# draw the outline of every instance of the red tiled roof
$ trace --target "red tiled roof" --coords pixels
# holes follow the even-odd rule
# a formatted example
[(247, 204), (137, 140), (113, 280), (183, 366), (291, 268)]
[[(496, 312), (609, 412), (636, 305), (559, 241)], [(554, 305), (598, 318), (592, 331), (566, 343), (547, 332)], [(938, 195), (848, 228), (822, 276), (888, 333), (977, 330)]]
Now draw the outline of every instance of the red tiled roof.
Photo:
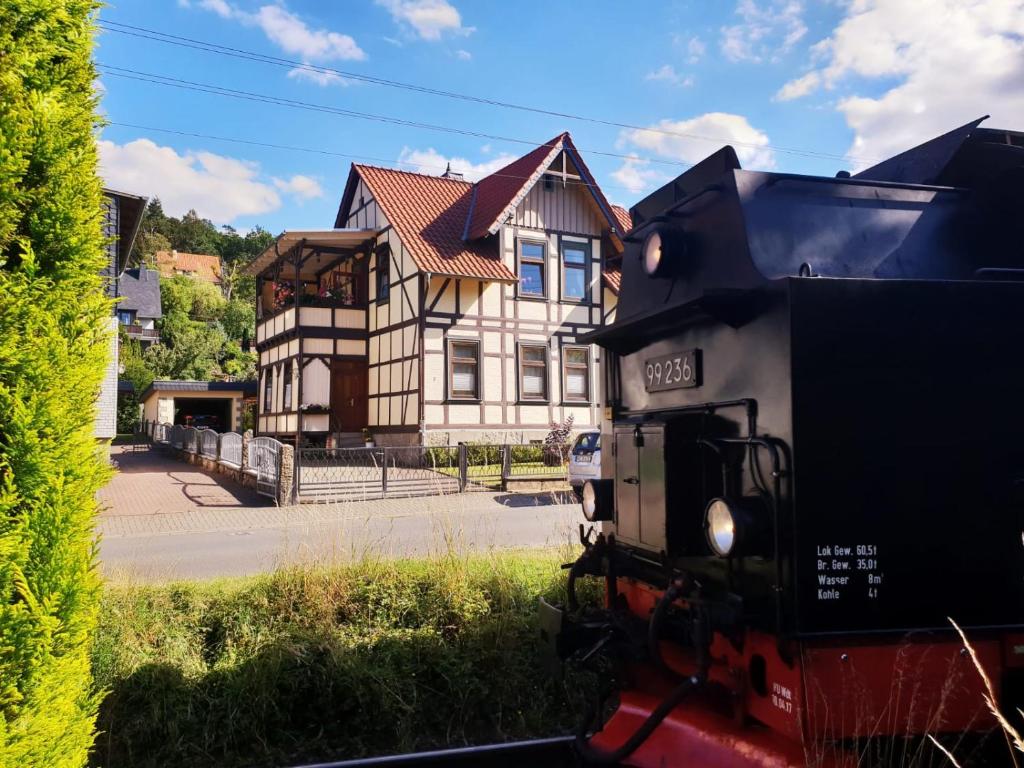
[(632, 229), (633, 226), (631, 216), (628, 210), (619, 205), (612, 205), (611, 208), (613, 214), (619, 225), (620, 235), (623, 235)]
[(412, 256), (420, 270), (433, 273), (514, 282), (517, 277), (500, 261), (496, 238), (468, 243), (462, 239), (470, 209), (473, 187), (471, 183), (459, 180), (357, 164), (353, 167), (369, 188), (374, 198)]
[(221, 282), (221, 266), (220, 259), (217, 255), (198, 254), (162, 250), (156, 252), (155, 258), (158, 269), (162, 277), (171, 277), (178, 274), (185, 274), (216, 283)]
[(468, 239), (474, 239), (488, 235), (504, 216), (503, 215), (521, 193), (529, 190), (548, 166), (552, 158), (561, 148), (563, 139), (569, 134), (563, 133), (481, 180), (477, 183), (471, 216), (466, 232)]
[(621, 281), (621, 269), (618, 265), (608, 267), (602, 271), (602, 277), (605, 284), (612, 290), (614, 294), (618, 295), (620, 291)]

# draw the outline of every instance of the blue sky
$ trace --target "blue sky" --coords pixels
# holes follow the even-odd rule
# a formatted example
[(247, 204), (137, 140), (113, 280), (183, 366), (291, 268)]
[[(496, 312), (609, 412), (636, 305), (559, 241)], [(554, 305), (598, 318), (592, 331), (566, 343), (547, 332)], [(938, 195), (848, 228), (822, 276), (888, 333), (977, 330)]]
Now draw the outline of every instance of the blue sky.
[[(529, 150), (530, 145), (254, 102), (115, 76), (115, 67), (280, 98), (536, 143), (569, 129), (609, 199), (627, 206), (725, 143), (734, 143), (745, 167), (828, 175), (877, 160), (989, 112), (991, 125), (1024, 130), (1024, 0), (929, 0), (924, 14), (921, 0), (734, 0), (655, 3), (450, 0), (134, 0), (119, 0), (104, 7), (99, 21), (144, 28), (321, 67), (635, 126), (641, 130), (503, 108), (347, 79), (324, 69), (277, 66), (175, 46), (103, 28), (99, 38), (101, 108), (111, 124), (101, 132), (102, 171), (109, 186), (162, 199), (168, 212), (178, 214), (191, 207), (217, 223), (246, 229), (258, 224), (272, 230), (331, 227), (351, 160), (440, 174), (447, 162), (472, 179)], [(170, 133), (166, 130), (308, 148), (336, 154), (314, 154)]]

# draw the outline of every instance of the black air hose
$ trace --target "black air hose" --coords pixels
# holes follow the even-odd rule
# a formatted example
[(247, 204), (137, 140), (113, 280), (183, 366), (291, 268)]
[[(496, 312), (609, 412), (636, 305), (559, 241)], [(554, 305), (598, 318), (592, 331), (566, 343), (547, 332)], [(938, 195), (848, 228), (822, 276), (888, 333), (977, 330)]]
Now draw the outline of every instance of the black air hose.
[[(708, 646), (710, 639), (707, 635), (708, 626), (701, 615), (695, 613), (691, 619), (691, 632), (697, 657), (697, 672), (684, 680), (666, 696), (629, 738), (617, 748), (608, 752), (594, 748), (587, 742), (587, 727), (599, 716), (599, 712), (589, 711), (576, 734), (575, 747), (585, 764), (600, 765), (616, 765), (640, 747), (659, 725), (688, 695), (702, 687), (706, 681), (708, 668), (710, 662)], [(681, 593), (685, 588), (685, 583), (676, 579), (662, 597), (651, 620), (653, 626), (658, 609), (671, 603), (676, 597), (669, 598), (669, 592), (675, 590)], [(664, 666), (659, 653), (654, 656), (660, 665)]]
[(687, 588), (687, 582), (683, 579), (673, 579), (668, 588), (663, 594), (656, 605), (648, 625), (648, 651), (653, 661), (660, 670), (666, 673), (672, 672), (661, 656), (660, 645), (661, 624), (669, 606), (677, 599), (683, 595)]

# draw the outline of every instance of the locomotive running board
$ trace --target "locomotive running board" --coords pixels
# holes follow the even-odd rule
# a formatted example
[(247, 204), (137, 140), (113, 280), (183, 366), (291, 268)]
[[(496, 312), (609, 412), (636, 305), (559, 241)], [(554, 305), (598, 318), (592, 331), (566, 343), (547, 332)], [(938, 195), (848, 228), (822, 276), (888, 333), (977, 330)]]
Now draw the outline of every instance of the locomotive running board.
[(457, 748), (398, 755), (383, 756), (300, 766), (294, 768), (372, 768), (378, 766), (393, 768), (428, 766), (483, 766), (487, 768), (511, 768), (528, 764), (531, 768), (569, 768), (574, 765), (573, 736), (566, 736), (523, 741)]

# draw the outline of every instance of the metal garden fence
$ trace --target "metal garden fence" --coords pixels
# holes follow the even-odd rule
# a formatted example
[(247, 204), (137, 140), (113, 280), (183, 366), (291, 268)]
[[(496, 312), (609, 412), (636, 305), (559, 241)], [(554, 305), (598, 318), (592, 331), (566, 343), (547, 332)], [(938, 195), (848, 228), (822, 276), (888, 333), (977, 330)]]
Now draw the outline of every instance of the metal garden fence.
[(307, 448), (299, 452), (296, 468), (296, 491), (300, 500), (324, 502), (392, 497), (404, 497), (506, 489), (509, 480), (565, 480), (568, 466), (561, 460), (545, 463), (542, 446), (481, 444), (450, 446), (317, 449)]
[(204, 457), (216, 460), (219, 458), (219, 448), (218, 433), (209, 429), (204, 429), (198, 431), (199, 449), (199, 453)]
[(185, 443), (184, 448), (189, 452), (195, 454), (199, 452), (198, 440), (199, 436), (199, 430), (194, 427), (185, 427)]
[(220, 462), (236, 468), (240, 468), (242, 464), (242, 450), (243, 440), (240, 434), (233, 432), (224, 433), (220, 436), (219, 457)]
[(248, 446), (248, 464), (250, 471), (256, 475), (256, 492), (276, 498), (281, 464), (282, 443), (270, 437), (260, 436), (250, 440)]

